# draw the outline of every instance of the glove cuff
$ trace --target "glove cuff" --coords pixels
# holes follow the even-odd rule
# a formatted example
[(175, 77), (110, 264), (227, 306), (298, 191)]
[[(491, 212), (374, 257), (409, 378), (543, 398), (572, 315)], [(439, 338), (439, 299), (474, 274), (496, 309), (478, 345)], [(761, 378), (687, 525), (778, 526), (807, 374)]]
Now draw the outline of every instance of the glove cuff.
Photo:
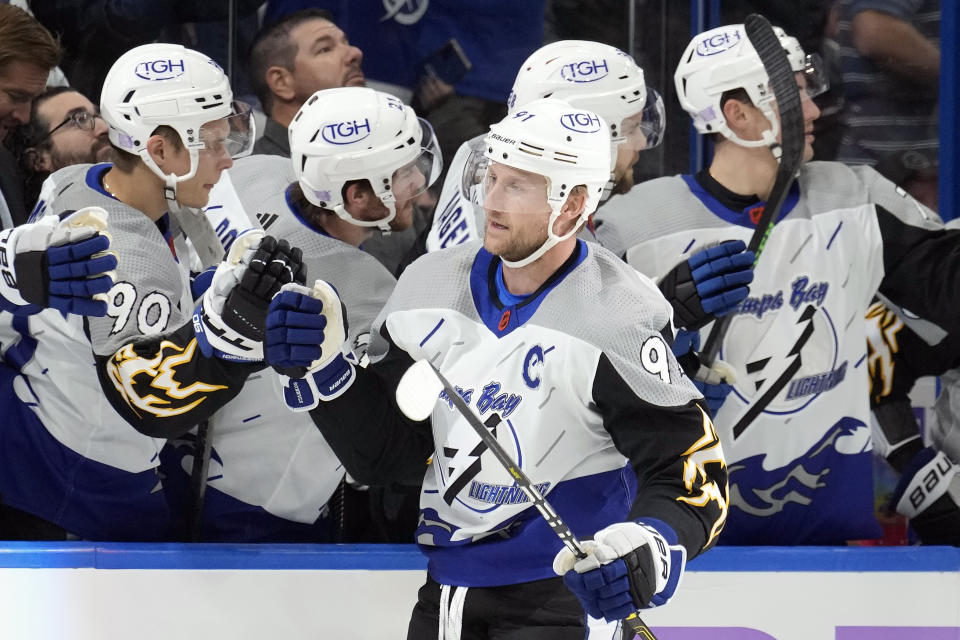
[(16, 249), (18, 237), (22, 230), (17, 227), (0, 231), (0, 297), (10, 304), (18, 307), (28, 305), (29, 301), (24, 298), (19, 288), (18, 269)]
[(672, 269), (659, 283), (659, 288), (673, 309), (675, 326), (693, 331), (701, 328), (713, 320), (714, 316), (703, 309), (690, 266), (688, 261), (683, 261)]
[(242, 335), (228, 326), (219, 315), (213, 312), (206, 298), (210, 291), (209, 288), (203, 302), (197, 307), (193, 316), (193, 325), (199, 348), (205, 357), (216, 357), (224, 360), (240, 362), (258, 362), (263, 360), (263, 345), (261, 341), (251, 339)]
[(304, 378), (291, 378), (283, 375), (279, 377), (283, 399), (289, 409), (296, 412), (308, 411), (316, 407), (320, 401), (330, 401), (345, 393), (353, 384), (356, 374), (353, 358), (349, 358), (342, 353), (339, 353), (327, 362), (308, 371)]
[(897, 512), (910, 519), (916, 518), (947, 492), (953, 479), (960, 473), (960, 468), (949, 459), (944, 452), (938, 452), (930, 446), (919, 452), (908, 464), (904, 470), (899, 483), (891, 498)]

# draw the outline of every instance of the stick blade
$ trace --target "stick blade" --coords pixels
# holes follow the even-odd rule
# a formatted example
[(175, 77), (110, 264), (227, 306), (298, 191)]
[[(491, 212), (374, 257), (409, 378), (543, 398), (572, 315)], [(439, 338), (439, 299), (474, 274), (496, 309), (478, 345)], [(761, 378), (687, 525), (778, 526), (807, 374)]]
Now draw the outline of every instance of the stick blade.
[(432, 413), (443, 387), (432, 366), (427, 360), (418, 360), (404, 374), (399, 383), (396, 392), (396, 398), (399, 409), (410, 419), (419, 422), (427, 419)]

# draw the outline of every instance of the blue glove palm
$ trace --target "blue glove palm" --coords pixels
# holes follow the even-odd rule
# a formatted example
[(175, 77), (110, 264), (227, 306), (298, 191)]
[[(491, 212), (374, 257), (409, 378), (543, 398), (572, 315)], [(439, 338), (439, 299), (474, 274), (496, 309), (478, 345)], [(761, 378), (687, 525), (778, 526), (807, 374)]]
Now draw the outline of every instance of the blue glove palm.
[(673, 307), (675, 326), (693, 330), (700, 328), (716, 318), (731, 312), (750, 294), (747, 286), (753, 279), (754, 252), (745, 250), (746, 246), (742, 240), (727, 242), (695, 253), (688, 260), (677, 265), (660, 282), (661, 291)]

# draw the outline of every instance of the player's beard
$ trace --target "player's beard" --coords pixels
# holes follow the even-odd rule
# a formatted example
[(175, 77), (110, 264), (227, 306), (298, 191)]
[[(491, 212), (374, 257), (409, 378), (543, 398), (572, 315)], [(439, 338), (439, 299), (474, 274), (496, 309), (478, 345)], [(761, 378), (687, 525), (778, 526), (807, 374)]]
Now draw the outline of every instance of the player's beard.
[(517, 262), (528, 257), (541, 247), (547, 240), (547, 219), (535, 226), (529, 227), (514, 228), (514, 234), (510, 237), (505, 239), (491, 240), (487, 234), (484, 239), (484, 246), (489, 252), (499, 256), (503, 259), (510, 262)]
[(401, 204), (397, 203), (396, 216), (390, 221), (389, 226), (392, 231), (403, 231), (411, 227), (413, 222), (415, 209), (412, 199)]

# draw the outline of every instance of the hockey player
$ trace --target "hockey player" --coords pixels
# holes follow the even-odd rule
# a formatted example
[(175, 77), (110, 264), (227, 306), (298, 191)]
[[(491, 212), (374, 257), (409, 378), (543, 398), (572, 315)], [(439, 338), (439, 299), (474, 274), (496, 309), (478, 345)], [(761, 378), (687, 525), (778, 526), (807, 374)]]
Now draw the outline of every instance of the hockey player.
[[(803, 165), (758, 263), (749, 298), (740, 303), (719, 354), (735, 371), (731, 394), (717, 399), (716, 423), (731, 469), (731, 510), (721, 544), (842, 544), (847, 540), (879, 537), (879, 527), (873, 515), (870, 422), (865, 356), (864, 314), (876, 290), (943, 326), (958, 326), (955, 236), (932, 230), (936, 216), (870, 168), (809, 161)], [(699, 132), (713, 136), (716, 144), (712, 165), (698, 174), (660, 178), (638, 185), (628, 194), (609, 203), (599, 214), (598, 239), (645, 274), (659, 278), (693, 253), (724, 240), (748, 238), (769, 194), (779, 164), (768, 148), (779, 136), (779, 122), (765, 70), (739, 24), (700, 33), (689, 45), (674, 75), (679, 97)], [(813, 123), (820, 113), (810, 98), (822, 89), (814, 59), (807, 58), (795, 39), (778, 32), (797, 77), (806, 132), (804, 161), (812, 158)]]
[[(642, 150), (653, 148), (660, 143), (665, 123), (663, 101), (655, 90), (646, 86), (643, 71), (629, 55), (612, 46), (590, 41), (565, 40), (547, 44), (530, 55), (517, 74), (507, 104), (510, 115), (516, 113), (532, 100), (548, 97), (561, 99), (576, 107), (594, 111), (610, 124), (611, 142), (611, 173), (601, 201), (605, 200), (613, 193), (626, 193), (633, 185), (633, 168)], [(474, 170), (468, 166), (468, 158), (476, 158), (475, 149), (482, 149), (484, 134), (462, 144), (450, 163), (430, 232), (426, 241), (426, 251), (433, 251), (482, 238), (484, 234), (485, 216), (483, 207), (461, 191), (462, 178)]]
[[(422, 461), (430, 451), (433, 459), (424, 477), (417, 540), (429, 560), (427, 577), (407, 631), (411, 640), (442, 637), (612, 638), (616, 621), (636, 609), (669, 600), (687, 559), (712, 545), (723, 524), (726, 507), (724, 457), (700, 398), (669, 352), (670, 309), (654, 285), (603, 248), (577, 240), (576, 233), (596, 207), (609, 176), (609, 136), (606, 123), (594, 113), (549, 98), (536, 101), (492, 127), (485, 141), (486, 170), (480, 171), (487, 219), (483, 248), (473, 242), (422, 257), (405, 271), (375, 324), (368, 368), (354, 368), (340, 351), (343, 321), (336, 298), (323, 300), (324, 340), (313, 352), (307, 377), (337, 393), (310, 413), (350, 473), (362, 482), (379, 483), (423, 474)], [(394, 397), (399, 378), (413, 360), (430, 358), (483, 420), (495, 412), (504, 420), (494, 432), (577, 535), (596, 539), (598, 553), (577, 566), (555, 535), (457, 411), (441, 398), (432, 415), (432, 424), (411, 422), (398, 412)], [(286, 327), (278, 313), (286, 309), (309, 310), (307, 303), (288, 305), (282, 294), (272, 303), (267, 333)]]
[[(633, 170), (641, 151), (655, 147), (660, 143), (665, 123), (663, 102), (656, 91), (646, 86), (643, 71), (630, 56), (612, 46), (595, 42), (570, 40), (551, 43), (534, 52), (525, 62), (517, 74), (508, 102), (509, 113), (519, 113), (532, 100), (548, 97), (563, 99), (573, 106), (594, 111), (609, 123), (611, 138), (611, 166), (609, 179), (600, 200), (602, 205), (613, 194), (627, 193), (633, 185)], [(690, 269), (683, 273), (684, 279), (692, 284), (692, 295), (682, 304), (675, 304), (677, 326), (698, 327), (731, 310), (747, 296), (747, 285), (752, 279), (753, 254), (743, 253), (746, 245), (736, 242), (690, 256)], [(475, 194), (463, 193), (462, 177), (475, 172), (475, 159), (482, 157), (483, 135), (463, 144), (452, 161), (426, 243), (427, 252), (484, 237), (484, 210)], [(581, 235), (588, 240), (595, 239), (592, 220), (588, 220)]]
[[(240, 160), (228, 171), (235, 196), (229, 199), (221, 183), (215, 191), (224, 199), (211, 202), (208, 215), (217, 216), (217, 226), (240, 224), (226, 210), (239, 208), (248, 225), (257, 225), (301, 248), (308, 271), (332, 284), (339, 293), (350, 321), (348, 343), (366, 345), (371, 324), (395, 286), (395, 280), (377, 260), (359, 249), (360, 243), (378, 226), (396, 217), (409, 221), (413, 201), (437, 176), (440, 168), (434, 161), (437, 149), (428, 125), (393, 96), (362, 87), (321, 90), (307, 100), (293, 119), (290, 128), (291, 159), (257, 154)], [(306, 412), (293, 413), (285, 406), (274, 375), (259, 375), (249, 378), (242, 393), (211, 417), (212, 453), (204, 511), (204, 539), (235, 542), (332, 541), (342, 523), (331, 518), (326, 505), (345, 474), (342, 467)], [(183, 496), (192, 463), (187, 440), (175, 452), (164, 449), (167, 489)], [(272, 336), (266, 354), (273, 364), (281, 365), (287, 356), (282, 336)]]
[(101, 109), (118, 156), (115, 165), (73, 165), (51, 175), (36, 213), (55, 220), (60, 214), (86, 206), (99, 206), (109, 213), (112, 248), (118, 255), (115, 283), (108, 293), (107, 316), (84, 320), (47, 311), (12, 325), (16, 347), (7, 349), (4, 360), (18, 369), (14, 385), (17, 399), (36, 414), (33, 420), (5, 426), (0, 453), (0, 492), (6, 502), (82, 538), (109, 540), (146, 540), (162, 538), (168, 530), (169, 512), (156, 474), (161, 438), (179, 435), (234, 396), (249, 373), (263, 367), (261, 332), (267, 302), (281, 284), (304, 276), (296, 253), (285, 244), (252, 235), (236, 242), (226, 262), (212, 230), (191, 236), (194, 249), (218, 267), (197, 314), (188, 276), (193, 257), (172, 211), (186, 224), (202, 230), (201, 219), (186, 207), (204, 207), (211, 187), (231, 161), (231, 154), (250, 145), (249, 113), (234, 112), (227, 76), (209, 58), (179, 46), (158, 44), (132, 49), (117, 60), (103, 87)]

